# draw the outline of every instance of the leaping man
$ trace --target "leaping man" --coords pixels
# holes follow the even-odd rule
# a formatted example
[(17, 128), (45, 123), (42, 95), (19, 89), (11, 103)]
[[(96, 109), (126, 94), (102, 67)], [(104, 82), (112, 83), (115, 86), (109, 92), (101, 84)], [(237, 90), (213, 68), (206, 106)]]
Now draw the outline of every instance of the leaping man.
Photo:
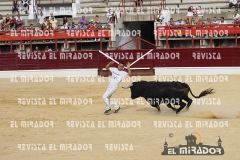
[(112, 61), (106, 65), (106, 69), (110, 71), (111, 71), (112, 75), (110, 82), (106, 91), (102, 97), (103, 99), (106, 104), (106, 112), (105, 110), (104, 114), (109, 114), (111, 113), (111, 109), (110, 105), (112, 105), (113, 106), (115, 110), (114, 113), (117, 113), (120, 109), (120, 108), (114, 101), (111, 97), (117, 90), (121, 82), (127, 75), (131, 77), (131, 71), (130, 67), (131, 65), (129, 61), (127, 64), (127, 68), (128, 72), (124, 71), (124, 64), (125, 63), (121, 62), (118, 64), (118, 68), (113, 67), (109, 67), (115, 63)]

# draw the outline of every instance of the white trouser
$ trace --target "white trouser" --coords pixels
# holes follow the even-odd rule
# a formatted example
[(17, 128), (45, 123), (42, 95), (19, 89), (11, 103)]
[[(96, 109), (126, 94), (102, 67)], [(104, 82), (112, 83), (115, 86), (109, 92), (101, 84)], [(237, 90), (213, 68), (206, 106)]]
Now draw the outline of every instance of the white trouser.
[(106, 110), (110, 109), (110, 105), (114, 105), (112, 106), (116, 109), (115, 110), (119, 108), (119, 106), (115, 103), (111, 97), (113, 94), (114, 93), (117, 91), (118, 87), (119, 86), (115, 86), (113, 87), (109, 86), (106, 91), (102, 97), (104, 101), (106, 104)]

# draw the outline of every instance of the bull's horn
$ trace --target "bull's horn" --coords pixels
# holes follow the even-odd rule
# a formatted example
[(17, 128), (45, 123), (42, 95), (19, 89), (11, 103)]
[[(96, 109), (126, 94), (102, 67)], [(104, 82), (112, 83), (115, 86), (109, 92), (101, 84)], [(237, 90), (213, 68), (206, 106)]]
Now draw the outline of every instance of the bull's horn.
[(123, 89), (127, 89), (131, 87), (132, 86), (134, 85), (132, 84), (127, 87), (122, 87)]

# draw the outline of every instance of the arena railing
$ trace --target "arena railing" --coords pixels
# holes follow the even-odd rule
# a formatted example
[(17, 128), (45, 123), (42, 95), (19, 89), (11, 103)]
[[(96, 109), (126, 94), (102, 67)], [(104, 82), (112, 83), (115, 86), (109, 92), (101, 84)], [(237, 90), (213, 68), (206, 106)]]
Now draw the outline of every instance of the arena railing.
[(235, 43), (235, 47), (239, 47), (238, 44), (238, 38), (240, 34), (240, 24), (230, 24), (212, 25), (214, 24), (209, 25), (205, 24), (206, 25), (177, 25), (171, 26), (167, 25), (163, 26), (156, 26), (156, 31), (157, 29), (155, 36), (156, 41), (156, 45), (159, 46), (160, 40), (166, 40), (166, 48), (169, 48), (169, 39), (176, 37), (186, 37), (190, 36), (192, 41), (192, 48), (195, 48), (194, 41), (196, 37), (200, 37), (201, 43), (203, 43), (203, 40), (207, 38), (204, 36), (208, 36), (210, 40), (210, 48), (214, 47), (213, 46), (213, 38), (218, 39), (219, 37), (223, 37), (223, 39), (227, 37), (232, 38), (228, 35), (234, 35)]
[(117, 47), (116, 50), (121, 50), (121, 49), (126, 47), (137, 49), (156, 49), (156, 46), (150, 42), (146, 41), (147, 40), (140, 38), (142, 37), (136, 37), (134, 38), (129, 41), (125, 43), (120, 46)]
[(10, 52), (13, 52), (13, 42), (19, 42), (21, 48), (23, 45), (23, 41), (29, 41), (30, 47), (30, 52), (32, 52), (32, 47), (33, 41), (54, 40), (55, 45), (55, 49), (56, 51), (57, 47), (58, 40), (64, 40), (65, 45), (67, 46), (68, 44), (68, 40), (73, 40), (75, 49), (77, 52), (77, 41), (81, 39), (92, 39), (99, 38), (100, 48), (101, 50), (102, 48), (102, 42), (103, 42), (102, 38), (108, 38), (110, 43), (111, 41), (111, 29), (109, 28), (100, 28), (96, 29), (65, 29), (45, 30), (28, 30), (16, 31), (0, 32), (0, 42), (9, 42), (10, 48)]

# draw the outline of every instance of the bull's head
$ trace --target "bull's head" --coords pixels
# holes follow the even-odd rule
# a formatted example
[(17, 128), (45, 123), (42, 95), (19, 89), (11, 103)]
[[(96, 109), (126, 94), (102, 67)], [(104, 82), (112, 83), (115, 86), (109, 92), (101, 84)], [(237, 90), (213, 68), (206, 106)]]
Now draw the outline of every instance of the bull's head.
[(126, 89), (130, 88), (131, 90), (131, 98), (134, 99), (142, 96), (142, 88), (140, 82), (133, 82), (132, 84), (126, 87), (123, 87), (121, 88)]

